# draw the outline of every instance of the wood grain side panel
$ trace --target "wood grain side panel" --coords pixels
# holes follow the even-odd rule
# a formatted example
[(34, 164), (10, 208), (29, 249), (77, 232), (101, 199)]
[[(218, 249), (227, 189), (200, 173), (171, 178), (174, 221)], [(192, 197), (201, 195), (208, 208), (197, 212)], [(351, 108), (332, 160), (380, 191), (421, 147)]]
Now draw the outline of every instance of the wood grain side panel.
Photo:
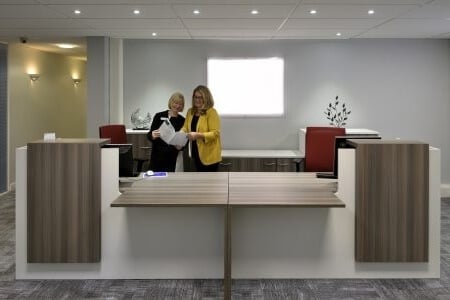
[(34, 263), (93, 262), (100, 262), (100, 241), (101, 177), (100, 173), (101, 165), (100, 148), (99, 144), (38, 143), (28, 144), (28, 185), (27, 206), (28, 222), (28, 262)]
[(428, 262), (428, 229), (429, 157), (428, 144), (363, 144), (356, 147), (356, 241), (355, 246), (356, 260), (362, 262)]

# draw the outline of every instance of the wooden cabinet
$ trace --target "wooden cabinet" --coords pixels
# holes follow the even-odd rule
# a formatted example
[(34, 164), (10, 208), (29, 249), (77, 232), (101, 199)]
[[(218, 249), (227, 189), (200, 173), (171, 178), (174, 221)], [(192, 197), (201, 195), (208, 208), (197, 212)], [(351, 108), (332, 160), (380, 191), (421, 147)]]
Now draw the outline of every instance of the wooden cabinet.
[(277, 171), (280, 172), (293, 172), (300, 171), (300, 163), (301, 159), (287, 158), (278, 158), (277, 161)]
[(143, 170), (148, 170), (148, 166), (151, 153), (152, 143), (148, 140), (147, 135), (148, 130), (127, 130), (127, 142), (133, 145), (133, 159), (143, 160), (147, 159), (143, 166)]
[(300, 159), (290, 158), (266, 158), (244, 157), (224, 157), (222, 161), (219, 166), (219, 171), (228, 172), (295, 172), (297, 169), (297, 164)]

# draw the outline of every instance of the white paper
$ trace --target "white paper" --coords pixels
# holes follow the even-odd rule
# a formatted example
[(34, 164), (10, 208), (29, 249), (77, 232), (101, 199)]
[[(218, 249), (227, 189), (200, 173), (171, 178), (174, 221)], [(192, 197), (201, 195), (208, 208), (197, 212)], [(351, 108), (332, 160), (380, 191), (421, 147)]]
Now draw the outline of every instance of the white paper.
[(53, 132), (46, 132), (48, 133), (44, 133), (44, 140), (48, 141), (51, 140), (55, 140), (56, 138), (56, 134)]
[(171, 123), (167, 120), (164, 120), (159, 129), (160, 133), (160, 138), (166, 142), (167, 144), (176, 146), (183, 147), (185, 146), (188, 140), (187, 134), (181, 131), (176, 132), (174, 128)]

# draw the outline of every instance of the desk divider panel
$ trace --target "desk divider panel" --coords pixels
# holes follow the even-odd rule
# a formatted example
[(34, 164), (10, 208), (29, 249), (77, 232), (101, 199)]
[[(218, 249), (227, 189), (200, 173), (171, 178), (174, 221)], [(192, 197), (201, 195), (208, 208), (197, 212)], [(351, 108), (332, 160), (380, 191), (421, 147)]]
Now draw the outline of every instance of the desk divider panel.
[(429, 145), (417, 142), (352, 140), (353, 144), (356, 148), (356, 189), (355, 193), (356, 225), (356, 239), (355, 243), (356, 261), (361, 262), (428, 262), (428, 254), (429, 177)]
[(101, 254), (101, 219), (101, 145), (110, 140), (88, 139), (59, 139), (55, 141), (40, 141), (28, 143), (27, 160), (28, 167), (27, 180), (27, 212), (28, 216), (27, 233), (27, 259), (29, 263), (78, 263), (99, 262)]

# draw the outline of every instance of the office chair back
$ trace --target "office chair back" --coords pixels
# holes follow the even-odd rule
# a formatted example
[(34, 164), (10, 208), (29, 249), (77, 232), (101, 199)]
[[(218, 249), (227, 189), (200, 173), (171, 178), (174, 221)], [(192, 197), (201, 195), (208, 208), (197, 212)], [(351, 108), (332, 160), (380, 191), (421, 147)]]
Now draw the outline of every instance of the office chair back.
[(121, 124), (111, 124), (109, 125), (104, 125), (99, 127), (99, 137), (102, 138), (107, 138), (111, 139), (111, 144), (126, 144), (127, 142), (126, 130), (125, 125)]
[(345, 135), (345, 128), (329, 127), (307, 127), (305, 141), (305, 172), (333, 172), (335, 156), (335, 137)]
[[(99, 126), (99, 138), (108, 138), (111, 140), (110, 144), (128, 144), (125, 125), (121, 124), (111, 124), (107, 125)], [(136, 172), (138, 173), (142, 172), (144, 163), (148, 161), (148, 158), (139, 158), (133, 157), (133, 160), (137, 162)]]

